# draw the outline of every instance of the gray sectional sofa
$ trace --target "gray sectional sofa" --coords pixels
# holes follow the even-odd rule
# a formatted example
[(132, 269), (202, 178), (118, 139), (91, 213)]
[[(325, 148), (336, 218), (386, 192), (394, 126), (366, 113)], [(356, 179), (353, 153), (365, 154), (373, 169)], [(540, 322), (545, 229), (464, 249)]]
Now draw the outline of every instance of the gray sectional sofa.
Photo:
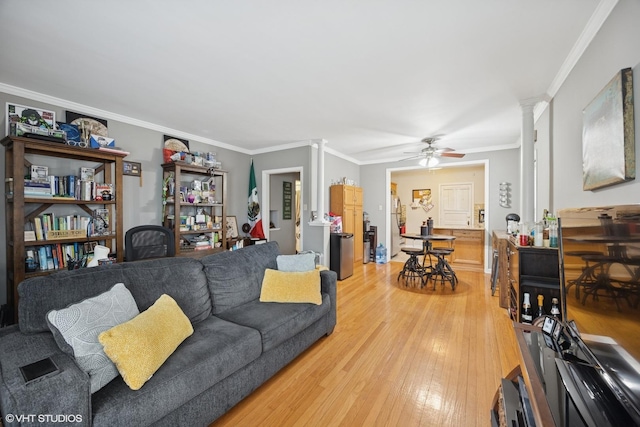
[[(50, 276), (28, 279), (19, 285), (19, 324), (0, 330), (0, 411), (6, 426), (43, 424), (41, 415), (58, 416), (55, 425), (134, 426), (150, 425), (183, 426), (209, 425), (323, 336), (331, 334), (336, 323), (336, 273), (327, 270), (320, 272), (322, 304), (290, 303), (265, 303), (259, 301), (262, 280), (266, 268), (276, 269), (279, 250), (276, 243), (272, 242), (231, 252), (222, 252), (199, 259), (169, 258), (118, 264), (58, 273)], [(63, 308), (108, 290), (116, 283), (123, 283), (133, 296), (140, 312), (148, 309), (163, 293), (173, 297), (192, 324), (194, 332), (176, 350), (140, 390), (132, 391), (119, 376), (91, 395), (89, 378), (72, 357), (62, 351), (56, 343), (45, 319), (50, 310)], [(18, 367), (50, 356), (61, 370), (55, 375), (26, 385)], [(21, 414), (33, 417), (22, 417), (22, 424), (16, 421)], [(14, 423), (8, 423), (7, 414), (13, 416)]]

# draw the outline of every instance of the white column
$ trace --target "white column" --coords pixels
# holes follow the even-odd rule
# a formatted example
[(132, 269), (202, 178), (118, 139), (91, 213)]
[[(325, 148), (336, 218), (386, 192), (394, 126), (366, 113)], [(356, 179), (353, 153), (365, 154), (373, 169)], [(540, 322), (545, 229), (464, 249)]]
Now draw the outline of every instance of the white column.
[(532, 223), (536, 219), (535, 202), (537, 196), (535, 192), (535, 130), (534, 126), (536, 117), (539, 117), (544, 110), (547, 104), (551, 102), (551, 97), (546, 93), (539, 96), (520, 101), (522, 112), (521, 143), (520, 162), (520, 216), (522, 221)]
[(521, 101), (522, 117), (521, 139), (520, 162), (520, 213), (521, 221), (530, 223), (534, 221), (535, 217), (534, 206), (535, 191), (534, 174), (534, 107), (539, 102), (540, 98), (534, 98)]
[(317, 160), (317, 189), (316, 193), (317, 200), (316, 207), (317, 213), (315, 222), (324, 223), (325, 204), (324, 175), (324, 151), (325, 145), (327, 141), (325, 139), (317, 140), (318, 151)]

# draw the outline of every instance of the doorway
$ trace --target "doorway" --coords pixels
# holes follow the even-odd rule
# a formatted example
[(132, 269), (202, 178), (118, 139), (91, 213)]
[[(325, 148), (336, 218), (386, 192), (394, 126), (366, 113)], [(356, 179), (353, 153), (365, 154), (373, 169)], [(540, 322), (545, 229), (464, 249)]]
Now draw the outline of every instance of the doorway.
[[(472, 193), (484, 193), (471, 197), (473, 212), (469, 221), (473, 224), (478, 224), (480, 216), (479, 212), (483, 213), (482, 218), (485, 238), (484, 251), (484, 269), (487, 273), (490, 269), (491, 252), (490, 225), (489, 185), (490, 178), (489, 159), (462, 161), (449, 164), (441, 164), (437, 170), (417, 166), (390, 168), (386, 169), (386, 188), (389, 193), (391, 189), (391, 183), (403, 182), (402, 176), (406, 176), (403, 186), (397, 185), (398, 192), (407, 213), (406, 233), (420, 232), (420, 224), (429, 217), (433, 217), (438, 226), (441, 219), (440, 200), (433, 204), (412, 200), (413, 190), (431, 190), (431, 194), (440, 195), (440, 185), (444, 184), (473, 182)], [(379, 238), (388, 246), (391, 241), (391, 204), (388, 199), (386, 206), (386, 227), (385, 234)], [(449, 175), (445, 179), (444, 175)], [(479, 179), (482, 175), (483, 179)]]
[(302, 247), (303, 231), (301, 224), (301, 210), (300, 202), (302, 199), (302, 167), (267, 170), (262, 172), (262, 207), (261, 211), (265, 236), (269, 241), (277, 241), (281, 254), (294, 254), (300, 251)]

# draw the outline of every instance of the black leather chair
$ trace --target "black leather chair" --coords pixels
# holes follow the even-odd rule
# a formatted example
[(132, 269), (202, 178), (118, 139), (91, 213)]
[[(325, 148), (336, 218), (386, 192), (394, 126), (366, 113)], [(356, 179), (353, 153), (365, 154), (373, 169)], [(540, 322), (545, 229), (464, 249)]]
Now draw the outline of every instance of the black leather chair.
[(171, 257), (175, 256), (175, 238), (172, 230), (158, 225), (141, 225), (129, 229), (125, 234), (125, 261), (133, 261), (150, 258), (167, 257)]

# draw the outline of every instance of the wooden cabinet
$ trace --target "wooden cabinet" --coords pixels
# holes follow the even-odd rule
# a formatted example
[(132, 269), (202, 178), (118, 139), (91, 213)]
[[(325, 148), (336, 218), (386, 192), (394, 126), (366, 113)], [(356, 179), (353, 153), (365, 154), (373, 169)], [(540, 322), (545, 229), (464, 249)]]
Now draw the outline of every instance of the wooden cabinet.
[(363, 253), (364, 249), (363, 236), (363, 192), (361, 187), (346, 185), (334, 185), (330, 187), (330, 208), (331, 212), (338, 213), (342, 215), (342, 228), (344, 233), (352, 233), (354, 236), (354, 263), (359, 262), (363, 262)]
[[(118, 262), (122, 262), (124, 257), (123, 230), (122, 190), (123, 154), (70, 146), (65, 144), (20, 137), (6, 137), (1, 141), (5, 149), (5, 184), (7, 280), (7, 298), (8, 306), (14, 309), (13, 318), (17, 318), (17, 306), (18, 302), (17, 285), (26, 278), (45, 275), (64, 269), (64, 265), (42, 265), (35, 271), (27, 271), (25, 263), (27, 253), (44, 248), (52, 252), (64, 247), (80, 247), (87, 243), (99, 243), (108, 247)], [(25, 176), (29, 176), (31, 163), (41, 166), (47, 166), (49, 175), (54, 176), (77, 176), (81, 166), (94, 169), (95, 181), (112, 185), (112, 200), (77, 200), (71, 197), (25, 197)], [(56, 220), (63, 216), (77, 215), (92, 218), (96, 209), (104, 209), (109, 219), (108, 230), (99, 236), (95, 236), (82, 229), (74, 229), (75, 233), (62, 233), (70, 230), (60, 229)], [(33, 230), (33, 226), (45, 214), (54, 219), (51, 230), (59, 233), (43, 234), (40, 239), (25, 241), (25, 231)], [(58, 259), (65, 260), (66, 251)]]
[(227, 249), (227, 240), (239, 237), (229, 235), (227, 228), (226, 202), (227, 184), (227, 172), (179, 162), (162, 164), (163, 172), (163, 224), (174, 231), (176, 256), (191, 256), (198, 257)]
[(484, 269), (484, 229), (468, 229), (446, 228), (434, 228), (433, 234), (453, 235), (456, 239), (450, 243), (454, 250), (447, 258), (450, 264), (455, 267), (467, 267), (480, 270)]

